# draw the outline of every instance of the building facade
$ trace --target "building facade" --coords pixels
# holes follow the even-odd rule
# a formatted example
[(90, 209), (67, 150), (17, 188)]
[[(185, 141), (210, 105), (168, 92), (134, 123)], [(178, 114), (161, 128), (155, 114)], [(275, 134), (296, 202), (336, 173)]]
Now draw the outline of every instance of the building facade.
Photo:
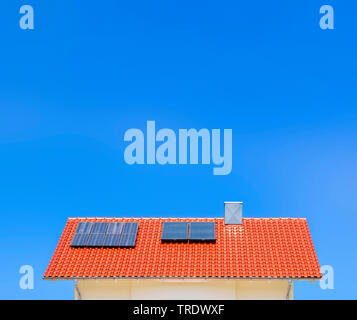
[(148, 280), (144, 279), (130, 280), (114, 280), (110, 279), (100, 280), (90, 279), (92, 280), (77, 280), (75, 287), (75, 299), (80, 300), (175, 300), (257, 300), (261, 299), (268, 300), (276, 300), (293, 299), (293, 281), (276, 279), (272, 280), (214, 280), (210, 279), (204, 280), (169, 280), (165, 279), (159, 280)]

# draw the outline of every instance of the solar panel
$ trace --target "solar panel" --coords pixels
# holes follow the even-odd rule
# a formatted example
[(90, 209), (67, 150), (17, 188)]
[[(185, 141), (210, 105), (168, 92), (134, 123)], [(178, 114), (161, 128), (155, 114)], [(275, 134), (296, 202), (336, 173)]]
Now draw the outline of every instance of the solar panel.
[(108, 229), (107, 230), (107, 234), (121, 234), (122, 230), (124, 224), (122, 223), (109, 223)]
[(103, 246), (108, 247), (118, 247), (120, 242), (121, 234), (107, 234), (103, 242)]
[(135, 245), (138, 229), (138, 223), (125, 223), (123, 229), (119, 244), (120, 247), (134, 247)]
[(215, 223), (213, 222), (191, 222), (190, 225), (190, 234), (189, 239), (192, 240), (214, 240), (216, 239), (215, 234)]
[(187, 240), (188, 238), (188, 222), (164, 222), (163, 225), (162, 236), (161, 240)]
[(107, 227), (108, 227), (108, 223), (99, 222), (95, 222), (91, 230), (91, 233), (106, 233)]
[(94, 234), (90, 234), (87, 242), (86, 246), (91, 247), (98, 247), (102, 246), (104, 241), (105, 235), (104, 233), (96, 233)]
[(81, 247), (86, 246), (87, 243), (89, 238), (89, 235), (91, 231), (93, 224), (94, 223), (88, 222), (79, 222), (74, 236), (71, 242), (71, 246), (76, 247)]
[(95, 222), (92, 227), (91, 230), (91, 232), (87, 241), (87, 242), (86, 246), (91, 247), (95, 247), (102, 246), (105, 236), (108, 225), (108, 223), (100, 222)]
[(124, 224), (122, 223), (109, 223), (109, 225), (107, 229), (107, 233), (103, 242), (103, 246), (114, 247), (118, 247), (119, 245), (120, 239)]
[(83, 234), (87, 233), (87, 234), (91, 232), (91, 229), (93, 225), (93, 223), (89, 222), (79, 222), (77, 226), (76, 232), (74, 233), (79, 233)]
[(122, 223), (112, 222), (114, 223), (98, 222), (93, 223), (91, 222), (79, 222), (74, 236), (71, 242), (71, 246), (76, 247), (99, 247), (103, 246), (110, 247), (134, 247), (135, 245), (138, 229), (138, 223)]
[(87, 240), (88, 242), (89, 234), (76, 233), (73, 238), (71, 242), (71, 246), (74, 247), (81, 247), (86, 246)]

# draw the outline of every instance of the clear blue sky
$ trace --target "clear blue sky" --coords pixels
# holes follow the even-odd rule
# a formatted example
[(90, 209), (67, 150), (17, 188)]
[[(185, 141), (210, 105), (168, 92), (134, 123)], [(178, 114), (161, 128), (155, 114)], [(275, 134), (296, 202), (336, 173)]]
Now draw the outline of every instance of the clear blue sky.
[[(357, 263), (356, 245), (357, 129), (357, 50), (356, 1), (309, 0), (295, 1), (154, 1), (4, 0), (0, 6), (0, 212), (1, 216), (0, 249), (0, 299), (73, 299), (73, 283), (43, 281), (42, 277), (68, 217), (85, 216), (223, 216), (223, 201), (244, 201), (244, 217), (307, 217), (320, 264), (333, 265), (335, 272), (335, 290), (321, 290), (318, 283), (302, 282), (295, 285), (295, 298), (319, 299), (356, 298), (354, 268)], [(128, 166), (123, 160), (124, 132), (130, 128), (145, 128), (146, 120), (155, 120), (158, 128), (226, 128), (233, 129), (233, 170), (229, 176), (213, 176), (211, 166)], [(24, 31), (19, 28), (19, 6), (30, 3), (35, 8), (35, 31)], [(319, 27), (319, 7), (329, 3), (335, 7), (335, 30), (322, 31)], [(18, 287), (20, 265), (33, 265), (35, 272), (35, 290), (25, 292)]]

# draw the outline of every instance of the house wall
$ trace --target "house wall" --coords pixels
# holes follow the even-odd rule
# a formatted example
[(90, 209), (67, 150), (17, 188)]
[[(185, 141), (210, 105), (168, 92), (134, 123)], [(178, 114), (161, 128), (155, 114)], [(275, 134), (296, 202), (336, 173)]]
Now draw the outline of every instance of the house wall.
[[(148, 279), (126, 280), (116, 280), (107, 279), (103, 280), (78, 280), (77, 287), (83, 300), (99, 299), (116, 300), (124, 299), (131, 300), (169, 300), (173, 299), (182, 300), (217, 300), (224, 299), (228, 300), (261, 299), (267, 299), (271, 300), (278, 299), (285, 299), (288, 291), (288, 280), (218, 280), (214, 279), (204, 280), (154, 280)], [(290, 299), (293, 299), (293, 283), (290, 290)], [(77, 290), (75, 290), (75, 299), (79, 299)]]

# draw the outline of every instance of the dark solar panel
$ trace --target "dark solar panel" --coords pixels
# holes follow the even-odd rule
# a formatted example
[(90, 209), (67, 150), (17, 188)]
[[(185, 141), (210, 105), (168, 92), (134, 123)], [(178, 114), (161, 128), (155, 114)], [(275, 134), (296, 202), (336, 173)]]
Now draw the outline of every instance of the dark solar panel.
[(103, 243), (108, 225), (108, 223), (102, 222), (95, 222), (92, 227), (91, 230), (91, 232), (87, 241), (86, 246), (91, 247), (98, 247), (103, 245)]
[(108, 227), (108, 223), (100, 222), (96, 222), (95, 224), (94, 222), (92, 229), (91, 228), (91, 233), (106, 233), (107, 227)]
[(107, 234), (103, 242), (103, 246), (108, 247), (118, 247), (120, 242), (121, 234)]
[(89, 235), (91, 231), (93, 224), (94, 223), (88, 222), (79, 222), (74, 236), (71, 242), (71, 246), (76, 247), (81, 247), (86, 246), (87, 243), (89, 238)]
[(77, 226), (76, 233), (80, 233), (84, 234), (87, 233), (87, 234), (91, 232), (91, 229), (93, 225), (93, 223), (89, 222), (79, 222)]
[(76, 247), (81, 247), (86, 246), (89, 236), (89, 234), (77, 233), (76, 233), (73, 238), (71, 242), (71, 246)]
[(107, 233), (104, 240), (103, 245), (103, 246), (114, 247), (118, 247), (119, 245), (120, 240), (122, 231), (123, 229), (124, 223), (109, 223), (109, 225), (107, 229)]
[(71, 246), (76, 247), (99, 247), (103, 246), (110, 247), (134, 247), (135, 245), (138, 228), (138, 223), (120, 223), (112, 222), (114, 223), (98, 222), (79, 222), (77, 227), (76, 232), (71, 242)]
[(123, 229), (119, 244), (120, 247), (134, 247), (135, 245), (138, 229), (138, 223), (125, 223)]
[(121, 234), (122, 230), (124, 224), (122, 223), (109, 223), (108, 229), (107, 230), (107, 234)]
[(190, 225), (190, 234), (189, 239), (192, 240), (214, 240), (216, 239), (215, 234), (215, 223), (213, 222), (191, 222)]
[(164, 222), (163, 225), (162, 236), (161, 240), (187, 240), (188, 238), (188, 222)]
[(105, 235), (104, 233), (92, 233), (91, 235), (90, 233), (86, 246), (91, 247), (97, 247), (102, 246), (104, 241)]

